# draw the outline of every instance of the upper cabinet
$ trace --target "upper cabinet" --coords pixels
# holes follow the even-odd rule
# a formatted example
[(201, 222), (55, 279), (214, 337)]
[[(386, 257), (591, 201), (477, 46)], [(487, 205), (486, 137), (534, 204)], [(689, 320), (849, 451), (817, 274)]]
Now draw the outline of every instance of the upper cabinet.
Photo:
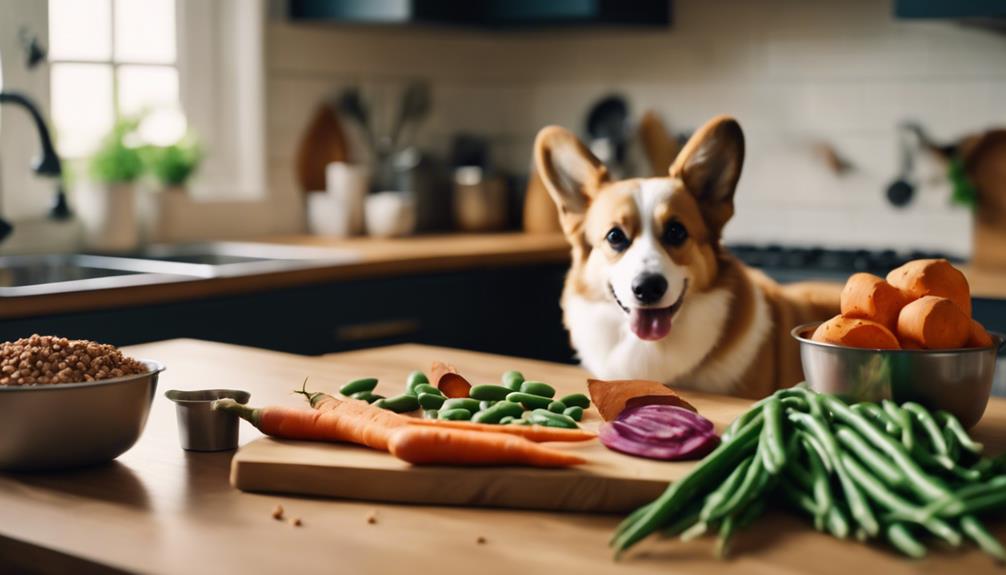
[(895, 0), (895, 14), (898, 18), (911, 19), (949, 19), (972, 20), (996, 20), (1006, 18), (1006, 3), (1002, 0)]
[(504, 29), (517, 28), (567, 26), (633, 26), (668, 27), (672, 18), (672, 0), (568, 0), (493, 0), (471, 1), (435, 0), (288, 0), (290, 20), (342, 23), (399, 25), (420, 24), (432, 24)]

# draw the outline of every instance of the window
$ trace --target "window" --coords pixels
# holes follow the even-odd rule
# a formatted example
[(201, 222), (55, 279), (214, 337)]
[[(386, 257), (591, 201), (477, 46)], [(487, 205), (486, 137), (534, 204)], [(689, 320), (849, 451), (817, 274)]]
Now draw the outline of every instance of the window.
[[(89, 155), (118, 119), (149, 113), (165, 112), (175, 117), (180, 117), (181, 106), (178, 68), (175, 0), (49, 0), (49, 42), (51, 115), (59, 151), (64, 157), (77, 158)], [(155, 133), (144, 133), (147, 138), (160, 143), (170, 143), (182, 135), (184, 122), (149, 122)]]

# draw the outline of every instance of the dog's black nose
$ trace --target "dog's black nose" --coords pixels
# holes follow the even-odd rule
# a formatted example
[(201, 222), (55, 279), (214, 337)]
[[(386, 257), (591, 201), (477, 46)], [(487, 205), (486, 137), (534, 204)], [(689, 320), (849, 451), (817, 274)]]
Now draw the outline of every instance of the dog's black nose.
[(667, 280), (661, 274), (641, 274), (634, 279), (632, 283), (632, 290), (637, 300), (643, 304), (651, 304), (660, 300), (664, 295), (668, 286)]

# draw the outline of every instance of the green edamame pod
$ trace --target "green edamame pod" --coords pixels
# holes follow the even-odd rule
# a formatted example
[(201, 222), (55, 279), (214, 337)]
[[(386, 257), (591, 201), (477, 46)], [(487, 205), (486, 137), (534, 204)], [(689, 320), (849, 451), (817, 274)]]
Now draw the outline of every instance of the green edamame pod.
[(551, 412), (546, 409), (534, 409), (529, 419), (530, 423), (552, 427), (575, 429), (579, 428), (576, 422), (567, 416)]
[(524, 381), (524, 377), (521, 372), (512, 370), (504, 373), (501, 378), (502, 385), (512, 391), (520, 391), (520, 386)]
[(519, 418), (523, 414), (524, 410), (520, 404), (507, 401), (502, 401), (496, 403), (487, 409), (481, 410), (472, 417), (472, 421), (479, 423), (487, 423), (491, 424), (500, 423), (504, 417)]
[(418, 395), (415, 389), (419, 384), (429, 384), (429, 381), (426, 375), (421, 371), (413, 371), (407, 376), (405, 393), (414, 396)]
[(438, 419), (445, 420), (469, 420), (471, 417), (471, 412), (462, 408), (456, 408), (454, 409), (443, 409), (439, 410)]
[(581, 393), (576, 393), (565, 396), (561, 398), (561, 401), (569, 407), (576, 406), (586, 410), (590, 405), (590, 399), (585, 395)]
[(470, 398), (452, 398), (446, 400), (440, 408), (442, 410), (465, 409), (471, 414), (480, 411), (480, 402)]
[(485, 410), (491, 407), (496, 403), (498, 402), (494, 401), (491, 401), (483, 400), (479, 402), (479, 409), (480, 411)]
[(446, 401), (442, 395), (437, 395), (430, 393), (424, 393), (419, 394), (417, 399), (419, 404), (423, 409), (432, 410), (440, 409)]
[(378, 383), (378, 379), (374, 378), (360, 378), (346, 383), (339, 389), (339, 393), (348, 397), (356, 393), (364, 391), (369, 392), (374, 390)]
[(520, 391), (526, 394), (530, 394), (549, 398), (553, 398), (555, 395), (555, 390), (552, 386), (540, 381), (524, 381), (520, 387)]
[(526, 426), (531, 424), (530, 422), (522, 418), (513, 418), (509, 423), (509, 425), (522, 425)]
[(499, 401), (504, 399), (512, 390), (506, 387), (497, 385), (474, 385), (469, 392), (469, 397), (479, 400), (492, 401)]
[(429, 410), (424, 410), (423, 415), (423, 419), (438, 419), (439, 410), (435, 409), (427, 409)]
[(501, 425), (505, 425), (510, 424), (516, 419), (510, 416), (506, 416), (501, 419), (500, 418), (499, 424)]
[(578, 422), (582, 420), (582, 418), (584, 411), (582, 407), (574, 405), (575, 406), (567, 407), (563, 412), (563, 414)]
[(365, 401), (368, 403), (373, 403), (381, 399), (384, 399), (384, 396), (376, 394), (371, 391), (359, 391), (350, 395), (351, 398)]
[(418, 397), (419, 394), (425, 393), (443, 396), (443, 393), (439, 389), (434, 386), (430, 384), (423, 383), (416, 385), (413, 389)]
[(373, 404), (379, 407), (392, 411), (396, 413), (402, 413), (416, 410), (420, 407), (417, 397), (407, 394), (403, 394), (391, 398), (381, 399)]
[(547, 408), (550, 412), (561, 414), (564, 412), (567, 407), (565, 403), (560, 400), (555, 400), (550, 402)]
[(512, 392), (506, 396), (506, 400), (512, 402), (521, 404), (527, 409), (546, 409), (551, 402), (551, 399), (542, 396), (519, 392)]

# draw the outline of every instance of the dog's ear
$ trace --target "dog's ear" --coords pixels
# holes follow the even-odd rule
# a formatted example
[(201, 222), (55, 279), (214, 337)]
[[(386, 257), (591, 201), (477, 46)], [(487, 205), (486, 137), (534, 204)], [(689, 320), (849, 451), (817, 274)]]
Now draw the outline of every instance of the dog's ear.
[(607, 179), (607, 173), (603, 164), (569, 131), (557, 126), (547, 126), (540, 131), (535, 139), (534, 154), (536, 168), (550, 195), (558, 207), (562, 226), (567, 235), (575, 234), (583, 222), (586, 211), (600, 184)]
[(734, 213), (733, 196), (741, 171), (744, 155), (744, 135), (739, 125), (732, 117), (718, 116), (708, 122), (692, 136), (686, 145), (680, 152), (669, 171), (671, 177), (680, 178), (688, 191), (696, 197), (701, 207), (703, 216), (714, 235), (718, 236)]

